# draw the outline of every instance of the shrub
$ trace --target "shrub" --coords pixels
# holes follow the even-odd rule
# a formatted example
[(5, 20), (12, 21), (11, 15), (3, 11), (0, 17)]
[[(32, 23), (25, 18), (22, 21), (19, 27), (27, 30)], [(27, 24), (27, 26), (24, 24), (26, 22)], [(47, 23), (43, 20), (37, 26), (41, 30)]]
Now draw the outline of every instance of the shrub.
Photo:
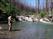
[(44, 12), (40, 12), (40, 17), (43, 17), (41, 18), (45, 17), (46, 14)]

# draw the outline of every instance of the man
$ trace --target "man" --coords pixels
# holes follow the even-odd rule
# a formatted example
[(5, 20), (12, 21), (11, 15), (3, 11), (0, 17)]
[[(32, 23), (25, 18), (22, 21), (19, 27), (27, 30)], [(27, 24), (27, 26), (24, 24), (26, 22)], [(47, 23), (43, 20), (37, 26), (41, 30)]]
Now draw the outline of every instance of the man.
[(8, 21), (9, 31), (13, 30), (12, 29), (12, 16), (10, 16), (8, 17)]

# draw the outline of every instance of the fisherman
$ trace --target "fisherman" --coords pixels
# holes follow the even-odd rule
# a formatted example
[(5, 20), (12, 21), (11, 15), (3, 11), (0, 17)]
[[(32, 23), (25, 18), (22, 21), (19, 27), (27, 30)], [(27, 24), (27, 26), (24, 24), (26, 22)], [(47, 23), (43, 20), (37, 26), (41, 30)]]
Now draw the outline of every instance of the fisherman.
[(9, 31), (13, 30), (12, 29), (12, 16), (10, 16), (8, 17), (8, 21)]

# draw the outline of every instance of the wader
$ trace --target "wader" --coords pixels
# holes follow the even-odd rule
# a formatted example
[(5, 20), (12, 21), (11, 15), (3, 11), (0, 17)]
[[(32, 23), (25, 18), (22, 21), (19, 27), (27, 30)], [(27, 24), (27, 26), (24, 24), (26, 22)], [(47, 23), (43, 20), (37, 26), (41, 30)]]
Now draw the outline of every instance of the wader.
[(12, 29), (12, 19), (9, 15), (8, 20), (8, 21), (9, 31), (13, 30)]

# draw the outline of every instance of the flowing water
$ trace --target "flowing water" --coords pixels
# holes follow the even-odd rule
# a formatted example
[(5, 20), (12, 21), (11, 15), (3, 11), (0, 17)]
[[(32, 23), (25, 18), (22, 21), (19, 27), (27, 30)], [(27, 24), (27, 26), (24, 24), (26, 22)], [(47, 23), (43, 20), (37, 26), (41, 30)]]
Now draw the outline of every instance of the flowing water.
[[(6, 31), (6, 32), (5, 31), (2, 31), (2, 32), (5, 32), (5, 34), (7, 33), (7, 35), (3, 36), (4, 38), (9, 38), (9, 39), (53, 39), (53, 24), (45, 24), (45, 23), (40, 23), (40, 22), (39, 23), (36, 23), (36, 22), (35, 23), (34, 22), (16, 22), (13, 24), (12, 29), (13, 30), (12, 32)], [(3, 27), (4, 29), (8, 29), (8, 27), (7, 24), (5, 25), (3, 24)], [(18, 29), (20, 29), (20, 31), (17, 31)], [(8, 32), (8, 33), (7, 32)], [(2, 37), (2, 36), (1, 37)]]

